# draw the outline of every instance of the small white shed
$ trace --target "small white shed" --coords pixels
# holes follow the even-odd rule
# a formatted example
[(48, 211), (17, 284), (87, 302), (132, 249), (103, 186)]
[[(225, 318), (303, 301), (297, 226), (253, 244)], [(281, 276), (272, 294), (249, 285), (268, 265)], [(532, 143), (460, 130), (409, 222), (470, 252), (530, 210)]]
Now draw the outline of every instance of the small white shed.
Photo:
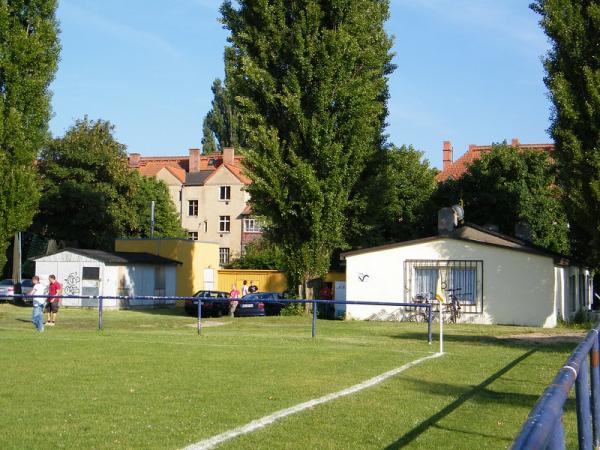
[[(63, 295), (102, 296), (176, 296), (176, 266), (181, 263), (174, 260), (146, 253), (122, 252), (108, 252), (97, 250), (66, 248), (56, 253), (39, 257), (34, 259), (36, 273), (45, 284), (49, 275), (54, 274), (63, 287)], [(160, 304), (175, 304), (175, 300), (134, 300), (104, 299), (104, 307), (108, 308), (154, 306)], [(95, 307), (98, 303), (98, 299), (85, 299), (63, 298), (62, 302), (63, 306), (76, 307)]]
[[(438, 278), (450, 289), (459, 289), (461, 308), (461, 321), (488, 324), (506, 324), (555, 327), (559, 319), (571, 320), (577, 311), (590, 309), (592, 301), (592, 278), (588, 269), (572, 262), (566, 257), (534, 247), (520, 240), (473, 225), (464, 225), (447, 234), (344, 253), (341, 257), (346, 260), (346, 296), (348, 300), (412, 302), (418, 294), (435, 295)], [(353, 319), (388, 319), (401, 317), (399, 308), (363, 305), (347, 305), (346, 317)]]

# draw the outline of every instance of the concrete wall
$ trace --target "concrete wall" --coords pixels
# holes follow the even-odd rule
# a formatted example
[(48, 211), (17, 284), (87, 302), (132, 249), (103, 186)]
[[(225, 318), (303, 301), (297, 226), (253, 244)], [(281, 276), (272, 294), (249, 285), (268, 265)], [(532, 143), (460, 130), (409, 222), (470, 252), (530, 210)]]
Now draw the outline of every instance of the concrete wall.
[(217, 270), (219, 266), (219, 244), (212, 242), (193, 241), (184, 239), (117, 239), (115, 243), (115, 250), (126, 252), (144, 252), (149, 253), (178, 261), (183, 264), (176, 266), (176, 287), (175, 291), (177, 296), (190, 296), (204, 288), (204, 269), (211, 269)]
[[(441, 239), (435, 241), (387, 249), (347, 257), (347, 300), (395, 301), (402, 302), (410, 301), (410, 295), (405, 291), (404, 268), (404, 261), (408, 259), (421, 260), (483, 260), (483, 313), (475, 315), (464, 314), (464, 320), (481, 323), (515, 324), (551, 327), (556, 325), (557, 317), (555, 311), (555, 270), (552, 258), (503, 248), (451, 239)], [(349, 305), (347, 309), (347, 317), (363, 319), (381, 311), (382, 307), (373, 306)], [(387, 310), (392, 311), (394, 307), (388, 307)]]

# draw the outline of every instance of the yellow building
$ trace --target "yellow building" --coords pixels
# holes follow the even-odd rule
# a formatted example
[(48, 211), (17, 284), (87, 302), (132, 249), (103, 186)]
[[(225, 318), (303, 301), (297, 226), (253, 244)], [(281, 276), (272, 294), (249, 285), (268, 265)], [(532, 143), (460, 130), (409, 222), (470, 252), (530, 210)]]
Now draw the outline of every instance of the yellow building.
[(116, 239), (115, 244), (115, 251), (122, 252), (144, 252), (168, 258), (183, 263), (176, 268), (176, 296), (190, 296), (202, 289), (213, 290), (217, 289), (218, 283), (219, 255), (219, 244), (214, 242), (207, 242), (176, 238), (158, 238), (156, 239)]

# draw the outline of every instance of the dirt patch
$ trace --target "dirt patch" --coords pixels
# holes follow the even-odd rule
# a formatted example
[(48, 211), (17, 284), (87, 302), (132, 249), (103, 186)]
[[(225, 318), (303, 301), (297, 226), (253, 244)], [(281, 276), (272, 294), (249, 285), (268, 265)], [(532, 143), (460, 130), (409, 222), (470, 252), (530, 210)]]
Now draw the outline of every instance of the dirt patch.
[(582, 341), (586, 334), (586, 332), (580, 331), (572, 331), (574, 332), (569, 332), (557, 334), (531, 333), (511, 335), (496, 336), (497, 339), (516, 342), (543, 344), (549, 345), (558, 344), (577, 344)]

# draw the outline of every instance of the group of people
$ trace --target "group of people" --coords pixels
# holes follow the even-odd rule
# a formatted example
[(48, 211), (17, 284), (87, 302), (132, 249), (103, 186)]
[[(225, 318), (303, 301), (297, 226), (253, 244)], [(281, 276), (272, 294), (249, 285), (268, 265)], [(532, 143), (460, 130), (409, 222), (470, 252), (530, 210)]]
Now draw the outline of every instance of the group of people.
[[(55, 326), (56, 318), (60, 305), (60, 297), (57, 296), (61, 293), (62, 287), (54, 275), (50, 275), (47, 291), (45, 285), (40, 282), (40, 277), (36, 275), (32, 277), (33, 287), (29, 295), (34, 296), (32, 300), (33, 306), (32, 321), (38, 332), (44, 331), (44, 326)], [(45, 309), (47, 317), (45, 324), (43, 314)], [(44, 296), (47, 294), (49, 298), (39, 297), (36, 296)]]
[[(251, 279), (249, 286), (247, 280), (243, 280), (241, 296), (242, 297), (250, 293), (254, 293), (258, 291), (258, 288)], [(237, 288), (237, 286), (234, 282), (231, 287), (230, 296), (231, 299), (236, 299), (240, 298), (240, 292)], [(229, 316), (232, 317), (234, 316), (234, 313), (239, 303), (237, 300), (230, 300), (229, 309)]]

